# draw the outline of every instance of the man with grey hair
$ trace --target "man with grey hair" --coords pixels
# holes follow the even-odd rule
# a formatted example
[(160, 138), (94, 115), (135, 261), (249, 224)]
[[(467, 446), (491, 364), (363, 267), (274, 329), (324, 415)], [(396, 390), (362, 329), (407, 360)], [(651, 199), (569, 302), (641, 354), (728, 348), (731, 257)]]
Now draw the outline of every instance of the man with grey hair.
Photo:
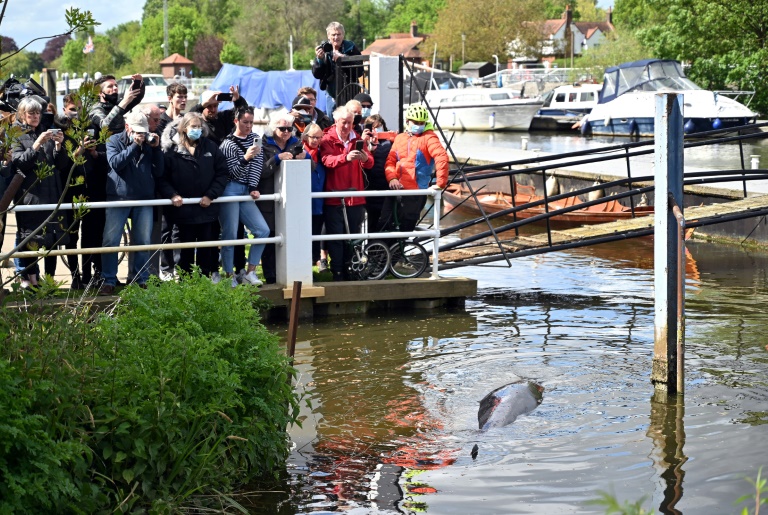
[[(134, 200), (149, 200), (155, 198), (155, 179), (162, 176), (164, 164), (162, 150), (158, 147), (151, 147), (147, 141), (149, 126), (148, 119), (140, 112), (134, 111), (125, 116), (125, 131), (111, 136), (106, 143), (107, 159), (110, 169), (107, 182), (107, 201)], [(153, 206), (139, 206), (137, 207), (112, 207), (106, 209), (106, 220), (103, 237), (103, 247), (115, 247), (119, 245), (127, 219), (131, 217), (131, 243), (137, 245), (145, 245), (150, 243), (153, 219)], [(117, 281), (117, 271), (118, 261), (116, 253), (103, 254), (102, 262), (104, 283), (99, 291), (99, 295), (113, 295)], [(133, 264), (132, 271), (138, 285), (145, 285), (149, 273), (146, 266), (149, 258), (149, 251), (136, 252)]]
[[(357, 81), (363, 72), (362, 66), (348, 67), (343, 70), (343, 84), (336, 84), (335, 79), (336, 62), (341, 57), (361, 55), (360, 51), (356, 46), (354, 42), (344, 39), (345, 31), (343, 25), (337, 22), (331, 22), (326, 29), (328, 39), (315, 48), (315, 58), (312, 63), (312, 75), (320, 81), (320, 89), (326, 92), (326, 112), (333, 112), (336, 105), (336, 96), (341, 93), (340, 89), (345, 85)], [(350, 92), (345, 92), (344, 98), (340, 98), (338, 103), (345, 103), (360, 91), (355, 90)]]

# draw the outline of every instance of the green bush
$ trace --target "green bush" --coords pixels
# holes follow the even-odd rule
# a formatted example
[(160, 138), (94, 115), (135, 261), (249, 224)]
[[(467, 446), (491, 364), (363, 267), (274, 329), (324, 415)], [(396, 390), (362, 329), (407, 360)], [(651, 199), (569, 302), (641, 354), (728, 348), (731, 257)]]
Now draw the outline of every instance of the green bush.
[(298, 401), (289, 382), (293, 372), (277, 338), (261, 325), (251, 289), (212, 284), (196, 274), (177, 283), (151, 283), (148, 289), (126, 288), (114, 310), (89, 321), (74, 309), (47, 313), (4, 310), (0, 336), (5, 342), (0, 370), (0, 512), (68, 511), (90, 513), (102, 511), (146, 509), (164, 512), (207, 494), (226, 491), (256, 478), (273, 475), (283, 468), (288, 452), (287, 426), (296, 420)]

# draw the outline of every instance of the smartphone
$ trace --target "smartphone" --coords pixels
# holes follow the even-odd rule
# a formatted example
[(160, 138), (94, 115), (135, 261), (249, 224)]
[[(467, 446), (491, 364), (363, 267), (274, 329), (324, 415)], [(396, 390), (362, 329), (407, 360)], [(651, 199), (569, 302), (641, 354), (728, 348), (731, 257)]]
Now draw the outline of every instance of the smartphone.
[(367, 123), (364, 125), (364, 129), (366, 130), (373, 131), (373, 123)]
[(132, 83), (131, 89), (134, 90), (139, 90), (141, 87), (141, 83), (142, 81), (138, 79), (134, 79)]
[(48, 131), (53, 134), (57, 134), (61, 132), (61, 130), (56, 128), (47, 129), (49, 130)]
[(355, 150), (362, 151), (363, 151), (365, 143), (365, 141), (361, 140), (357, 140), (355, 146)]
[(231, 93), (221, 93), (217, 95), (217, 101), (223, 102), (226, 101), (232, 101), (233, 98)]

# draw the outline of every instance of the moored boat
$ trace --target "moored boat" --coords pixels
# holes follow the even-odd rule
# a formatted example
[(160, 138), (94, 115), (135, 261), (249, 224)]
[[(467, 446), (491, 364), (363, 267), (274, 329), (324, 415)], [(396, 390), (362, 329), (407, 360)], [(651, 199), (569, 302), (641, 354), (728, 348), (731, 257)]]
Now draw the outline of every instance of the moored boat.
[(542, 105), (541, 99), (524, 99), (515, 95), (516, 91), (505, 88), (490, 88), (470, 87), (444, 90), (431, 90), (426, 93), (426, 100), (436, 114), (439, 125), (445, 130), (468, 131), (527, 131), (533, 118)]
[(572, 130), (577, 123), (596, 106), (599, 93), (602, 88), (602, 84), (586, 83), (576, 83), (556, 87), (544, 95), (543, 104), (532, 120), (530, 130)]
[[(461, 208), (479, 213), (478, 202), (486, 214), (494, 213), (533, 202), (543, 200), (543, 197), (536, 195), (532, 186), (517, 184), (514, 198), (509, 193), (480, 191), (477, 195), (477, 203), (472, 199), (469, 190), (464, 185), (451, 184), (443, 192), (442, 197), (446, 211)], [(609, 200), (603, 203), (578, 209), (552, 217), (550, 221), (572, 224), (590, 224), (605, 223), (634, 217), (631, 208), (622, 204), (616, 200)], [(547, 208), (544, 203), (517, 211), (514, 215), (517, 219), (527, 219), (547, 212)], [(577, 205), (582, 201), (576, 196), (547, 203), (549, 212)], [(653, 206), (634, 206), (634, 216), (646, 216), (653, 213)], [(506, 216), (512, 217), (511, 213)]]
[(672, 60), (650, 59), (622, 64), (606, 69), (602, 89), (599, 94), (598, 103), (582, 121), (581, 132), (585, 135), (634, 136), (654, 137), (655, 97), (660, 93), (680, 93), (684, 95), (684, 130), (686, 134), (723, 129), (755, 123), (756, 113), (725, 94), (749, 92), (728, 92), (704, 90), (687, 78), (679, 62)]

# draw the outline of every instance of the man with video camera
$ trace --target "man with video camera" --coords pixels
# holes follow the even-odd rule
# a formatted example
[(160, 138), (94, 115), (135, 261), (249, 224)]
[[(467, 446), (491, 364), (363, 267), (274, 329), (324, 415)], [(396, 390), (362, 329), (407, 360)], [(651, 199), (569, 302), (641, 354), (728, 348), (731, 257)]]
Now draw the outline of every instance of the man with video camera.
[[(332, 113), (336, 106), (337, 87), (335, 74), (337, 60), (341, 57), (361, 55), (360, 51), (353, 42), (344, 39), (345, 31), (343, 25), (337, 22), (331, 22), (326, 29), (328, 39), (316, 47), (315, 52), (316, 57), (312, 63), (312, 75), (320, 81), (320, 89), (326, 92), (326, 112)], [(351, 67), (344, 70), (344, 82), (349, 83), (357, 80), (363, 73), (362, 67)]]

